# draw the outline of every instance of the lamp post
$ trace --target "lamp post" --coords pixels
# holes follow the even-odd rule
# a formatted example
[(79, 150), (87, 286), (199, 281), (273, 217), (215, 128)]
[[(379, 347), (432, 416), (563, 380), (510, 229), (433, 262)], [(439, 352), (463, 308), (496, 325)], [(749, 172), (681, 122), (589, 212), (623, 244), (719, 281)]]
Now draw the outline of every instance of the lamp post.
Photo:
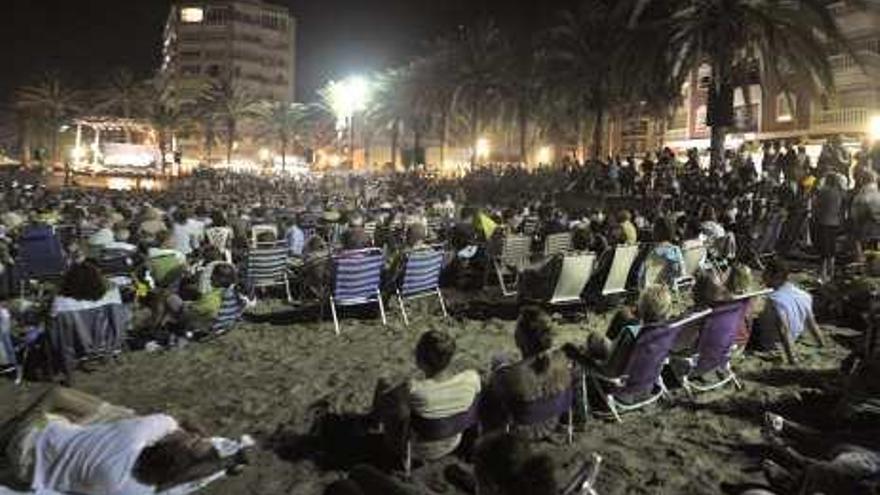
[(354, 168), (354, 142), (355, 138), (354, 119), (355, 113), (365, 109), (369, 99), (370, 85), (366, 79), (360, 76), (352, 76), (341, 81), (331, 81), (329, 86), (331, 105), (337, 119), (337, 132), (347, 134), (350, 165)]

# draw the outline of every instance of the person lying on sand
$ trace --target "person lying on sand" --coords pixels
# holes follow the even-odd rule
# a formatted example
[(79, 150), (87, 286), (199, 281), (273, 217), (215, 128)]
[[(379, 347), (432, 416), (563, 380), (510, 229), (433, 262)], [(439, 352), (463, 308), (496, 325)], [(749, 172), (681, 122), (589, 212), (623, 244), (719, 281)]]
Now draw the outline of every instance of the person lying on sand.
[[(510, 364), (504, 363), (504, 359), (496, 359), (494, 365), (483, 407), (480, 412), (483, 423), (488, 429), (501, 428), (509, 424), (513, 408), (519, 404), (539, 401), (556, 396), (572, 385), (572, 375), (569, 362), (562, 350), (553, 350), (554, 328), (551, 319), (541, 308), (529, 306), (522, 309), (515, 331), (515, 341), (522, 357), (520, 361)], [(536, 440), (545, 438), (554, 432), (558, 424), (558, 417), (533, 425), (512, 425), (511, 431)]]
[[(380, 380), (375, 391), (372, 416), (383, 424), (386, 446), (394, 453), (400, 453), (404, 451), (409, 421), (412, 415), (427, 419), (440, 419), (457, 415), (470, 409), (481, 389), (480, 376), (475, 370), (467, 370), (453, 375), (447, 370), (456, 350), (455, 340), (447, 333), (433, 330), (423, 333), (417, 344), (415, 352), (416, 365), (424, 374), (424, 378), (414, 378), (394, 387), (384, 380)], [(412, 454), (415, 459), (430, 460), (438, 459), (453, 452), (461, 443), (461, 434), (451, 438), (435, 441), (420, 441), (415, 437), (412, 446)]]
[(756, 350), (773, 350), (780, 341), (789, 363), (797, 362), (793, 343), (806, 331), (811, 334), (819, 346), (824, 346), (824, 339), (820, 328), (814, 316), (811, 295), (790, 282), (788, 264), (778, 258), (768, 263), (763, 274), (765, 284), (774, 291), (768, 296), (769, 302), (757, 319), (750, 341), (750, 347)]
[(90, 395), (69, 388), (54, 388), (45, 393), (20, 415), (4, 425), (0, 431), (0, 446), (17, 479), (38, 492), (47, 491), (96, 495), (145, 495), (209, 476), (220, 471), (240, 466), (244, 461), (243, 452), (237, 448), (222, 455), (213, 439), (207, 437), (196, 427), (178, 421), (165, 414), (138, 416), (131, 410), (110, 404)]
[(765, 432), (773, 450), (771, 457), (762, 463), (765, 475), (772, 486), (783, 493), (801, 493), (805, 494), (822, 493), (873, 494), (880, 490), (880, 445), (875, 427), (873, 434), (846, 432), (830, 432), (816, 430), (785, 419), (779, 415), (768, 413), (765, 417)]
[[(508, 434), (491, 434), (482, 438), (477, 445), (474, 455), (474, 475), (458, 465), (451, 465), (445, 470), (446, 478), (467, 493), (477, 493), (481, 495), (556, 495), (560, 493), (554, 474), (555, 466), (549, 456), (534, 454), (528, 442), (518, 437)], [(347, 479), (335, 482), (326, 488), (323, 495), (424, 495), (413, 486), (404, 484), (374, 468), (366, 465), (358, 465), (350, 471)]]

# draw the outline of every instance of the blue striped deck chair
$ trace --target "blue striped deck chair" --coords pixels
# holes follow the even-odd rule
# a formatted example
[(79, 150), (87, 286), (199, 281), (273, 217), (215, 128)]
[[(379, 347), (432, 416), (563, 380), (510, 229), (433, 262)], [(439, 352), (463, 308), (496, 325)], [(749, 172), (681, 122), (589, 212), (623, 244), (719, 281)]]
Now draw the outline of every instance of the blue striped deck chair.
[(253, 247), (248, 251), (246, 261), (246, 280), (248, 289), (252, 291), (280, 286), (284, 286), (288, 301), (292, 301), (287, 268), (288, 260), (288, 247), (286, 242), (277, 242), (273, 243), (261, 243)]
[(216, 335), (220, 335), (230, 330), (240, 319), (244, 311), (245, 305), (234, 284), (224, 291), (220, 309), (210, 329), (211, 334)]
[(333, 289), (330, 298), (330, 302), (335, 331), (338, 336), (340, 329), (336, 306), (352, 306), (378, 303), (383, 325), (388, 325), (380, 290), (382, 269), (384, 265), (384, 255), (381, 249), (372, 248), (362, 250), (344, 251), (334, 257), (333, 261), (334, 269)]
[(409, 325), (409, 318), (404, 304), (405, 300), (434, 296), (438, 297), (444, 317), (448, 317), (445, 301), (439, 286), (439, 281), (443, 265), (444, 253), (441, 249), (428, 248), (410, 252), (407, 256), (402, 280), (397, 290), (397, 297), (405, 325)]
[(21, 281), (22, 292), (24, 292), (25, 283), (31, 280), (44, 281), (57, 281), (61, 279), (67, 267), (67, 260), (61, 242), (50, 226), (46, 225), (33, 225), (25, 228), (18, 241), (18, 253), (16, 264)]

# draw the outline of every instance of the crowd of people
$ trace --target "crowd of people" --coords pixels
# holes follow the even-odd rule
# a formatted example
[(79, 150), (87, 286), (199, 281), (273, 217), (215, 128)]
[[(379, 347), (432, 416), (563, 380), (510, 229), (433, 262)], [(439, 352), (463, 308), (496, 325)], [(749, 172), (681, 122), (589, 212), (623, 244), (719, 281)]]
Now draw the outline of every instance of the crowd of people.
[[(859, 262), (880, 238), (880, 194), (877, 183), (878, 154), (867, 150), (853, 159), (832, 139), (815, 165), (795, 143), (766, 145), (759, 168), (745, 152), (729, 152), (720, 164), (704, 167), (695, 149), (680, 160), (667, 148), (638, 162), (630, 158), (530, 170), (514, 167), (486, 167), (452, 179), (415, 172), (385, 176), (330, 174), (293, 180), (203, 172), (175, 181), (164, 191), (52, 190), (27, 172), (7, 172), (0, 189), (0, 361), (26, 377), (62, 375), (63, 384), (72, 385), (79, 343), (52, 331), (63, 314), (112, 306), (120, 311), (118, 336), (129, 348), (155, 350), (216, 336), (230, 330), (243, 311), (267, 296), (326, 304), (334, 286), (334, 258), (371, 247), (383, 251), (382, 292), (388, 298), (401, 283), (409, 253), (440, 245), (444, 255), (442, 284), (463, 291), (487, 291), (508, 235), (526, 235), (534, 244), (530, 257), (517, 267), (521, 308), (514, 338), (521, 359), (498, 356), (488, 377), (471, 370), (453, 374), (448, 369), (457, 348), (454, 339), (442, 330), (423, 333), (414, 352), (420, 375), (404, 383), (378, 383), (373, 410), (364, 422), (381, 426), (384, 452), (394, 459), (406, 455), (426, 462), (464, 449), (474, 451), (475, 475), (459, 474), (462, 483), (483, 493), (557, 493), (551, 460), (531, 452), (526, 441), (545, 439), (563, 427), (558, 414), (519, 424), (523, 404), (560, 397), (582, 369), (599, 366), (612, 375), (625, 372), (627, 351), (640, 336), (675, 317), (673, 300), (693, 300), (694, 309), (711, 308), (764, 286), (770, 294), (751, 303), (737, 338), (738, 349), (781, 350), (793, 363), (797, 358), (795, 341), (805, 333), (824, 345), (825, 337), (813, 314), (811, 294), (791, 280), (788, 258), (815, 260), (821, 283), (838, 277), (837, 261)], [(151, 493), (241, 465), (241, 444), (230, 455), (200, 432), (165, 416), (142, 417), (66, 388), (48, 395), (3, 430), (6, 455), (18, 470), (19, 480), (32, 488), (81, 493)], [(613, 253), (619, 246), (641, 246), (626, 284), (636, 303), (622, 302), (606, 333), (563, 346), (554, 340), (554, 320), (545, 312), (567, 252)], [(857, 442), (860, 451), (818, 462), (788, 451), (788, 472), (768, 466), (775, 489), (784, 494), (792, 486), (821, 486), (821, 473), (830, 472), (861, 491), (879, 474), (876, 446)], [(478, 402), (480, 423), (487, 432), (473, 450), (462, 431), (439, 439), (414, 439), (407, 435), (415, 421), (454, 417), (468, 418)], [(286, 295), (255, 283), (249, 273), (249, 257), (265, 245), (284, 251)], [(393, 493), (394, 482), (372, 467), (359, 466), (347, 481), (328, 487), (328, 493)], [(571, 232), (571, 244), (565, 252), (548, 254), (539, 248), (550, 235)], [(683, 251), (697, 245), (706, 247), (697, 273), (687, 273)], [(572, 423), (585, 422), (590, 397), (575, 392)], [(774, 439), (783, 431), (807, 431), (773, 415), (768, 419)], [(22, 354), (39, 347), (49, 352), (31, 354), (42, 366), (21, 367)], [(683, 333), (681, 348), (694, 344), (694, 331)], [(864, 421), (840, 426), (851, 433), (865, 427)], [(587, 283), (582, 299), (591, 300), (595, 287)], [(52, 246), (57, 246), (58, 266), (50, 266)], [(689, 293), (679, 283), (689, 277), (694, 282)], [(41, 245), (40, 257), (27, 251)]]

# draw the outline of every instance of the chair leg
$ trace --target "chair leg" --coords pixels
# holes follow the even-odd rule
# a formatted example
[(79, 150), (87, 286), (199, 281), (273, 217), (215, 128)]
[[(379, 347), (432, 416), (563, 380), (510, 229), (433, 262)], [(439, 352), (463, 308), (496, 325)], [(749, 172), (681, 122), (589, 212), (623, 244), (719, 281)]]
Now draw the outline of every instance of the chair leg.
[(408, 326), (409, 324), (408, 316), (405, 308), (404, 301), (398, 290), (396, 297), (401, 311), (402, 316), (405, 326)]
[(567, 429), (567, 437), (568, 445), (572, 445), (573, 443), (574, 432), (573, 417), (574, 410), (573, 407), (570, 407), (568, 413), (568, 417), (566, 429)]
[(441, 308), (444, 318), (448, 318), (449, 316), (446, 306), (445, 301), (443, 297), (442, 292), (439, 287), (436, 289)]
[(377, 288), (376, 292), (377, 294), (377, 298), (381, 316), (383, 326), (387, 326), (387, 320), (384, 305), (382, 298), (381, 292)]
[(337, 313), (335, 306), (335, 302), (332, 296), (330, 296), (330, 301), (331, 311), (334, 323), (334, 327), (336, 335), (340, 335), (340, 328)]
[(606, 397), (606, 402), (613, 416), (618, 423), (622, 423), (621, 417), (617, 409), (615, 400), (613, 396), (609, 394)]
[(412, 470), (412, 448), (411, 441), (407, 439), (405, 451), (404, 466), (404, 474), (406, 479), (408, 480), (411, 478)]
[(285, 272), (284, 277), (284, 285), (286, 293), (288, 303), (291, 304), (293, 303), (293, 299), (292, 294), (290, 288), (290, 283), (287, 275)]

